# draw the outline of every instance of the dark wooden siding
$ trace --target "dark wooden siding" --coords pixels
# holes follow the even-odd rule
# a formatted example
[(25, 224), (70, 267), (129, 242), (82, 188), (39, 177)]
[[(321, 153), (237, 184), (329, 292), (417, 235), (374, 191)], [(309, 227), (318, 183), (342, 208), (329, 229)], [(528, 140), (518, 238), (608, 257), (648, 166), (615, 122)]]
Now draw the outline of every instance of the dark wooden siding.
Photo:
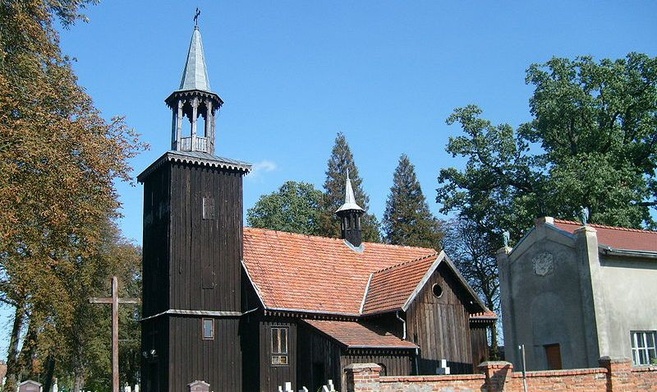
[[(417, 297), (407, 312), (407, 329), (408, 339), (420, 346), (420, 356), (418, 360), (419, 374), (435, 374), (440, 359), (446, 359), (452, 373), (471, 373), (473, 364), (469, 322), (469, 313), (466, 308), (467, 297), (461, 284), (445, 265), (441, 265), (431, 277)], [(434, 284), (440, 285), (442, 289), (442, 295), (438, 298), (431, 292)]]
[(377, 349), (363, 350), (350, 350), (305, 324), (299, 327), (298, 350), (298, 389), (304, 386), (311, 391), (316, 391), (331, 379), (338, 390), (343, 391), (347, 389), (343, 379), (343, 370), (348, 364), (373, 362), (381, 365), (386, 369), (387, 375), (410, 375), (412, 371), (412, 360), (414, 352), (410, 350), (389, 350)]
[(243, 363), (242, 367), (243, 371), (242, 377), (243, 383), (243, 390), (247, 392), (252, 392), (259, 391), (261, 362), (260, 359), (260, 335), (259, 331), (260, 325), (260, 315), (254, 312), (242, 317), (241, 322), (241, 336), (243, 359)]
[[(171, 262), (169, 272), (171, 281), (170, 302), (172, 309), (182, 309), (236, 311), (241, 311), (241, 290), (242, 226), (242, 174), (207, 167), (182, 164), (173, 164), (171, 171), (171, 239)], [(203, 210), (204, 198), (212, 201), (214, 208), (214, 218), (204, 219)]]
[[(241, 294), (242, 224), (242, 173), (199, 165), (165, 162), (144, 179), (143, 307), (145, 318), (170, 310), (183, 311), (242, 312)], [(211, 383), (211, 390), (229, 390), (238, 392), (242, 391), (242, 348), (240, 334), (240, 319), (236, 317), (205, 316), (195, 315), (159, 316), (145, 323), (144, 339), (149, 334), (156, 337), (153, 343), (142, 340), (142, 351), (147, 351), (147, 343), (156, 347), (158, 358), (144, 361), (142, 382), (154, 391), (184, 391), (188, 384), (198, 379)], [(201, 334), (201, 317), (215, 317), (215, 340), (203, 340)]]
[(488, 327), (483, 324), (471, 326), (472, 356), (473, 360), (473, 368), (476, 373), (478, 365), (485, 361), (489, 360), (488, 333)]
[(202, 318), (180, 317), (169, 317), (170, 340), (169, 351), (168, 371), (171, 381), (168, 391), (186, 391), (188, 384), (196, 380), (202, 380), (209, 383), (211, 390), (241, 391), (242, 370), (242, 360), (239, 336), (239, 318), (215, 318), (215, 338), (211, 340), (202, 340)]
[[(262, 320), (259, 325), (259, 330), (260, 352), (259, 356), (260, 360), (260, 391), (265, 392), (277, 391), (279, 386), (284, 386), (286, 382), (292, 382), (292, 390), (297, 390), (301, 388), (296, 385), (297, 373), (296, 374), (297, 361), (297, 327), (296, 320), (270, 320)], [(288, 351), (289, 365), (272, 365), (271, 340), (271, 327), (287, 327), (289, 332), (288, 339)]]
[(169, 234), (170, 186), (170, 167), (165, 165), (150, 175), (144, 182), (143, 236), (143, 262), (142, 266), (143, 280), (143, 316), (147, 317), (165, 311), (169, 308), (168, 298), (169, 286), (168, 274), (170, 238)]
[(341, 391), (340, 386), (342, 367), (340, 359), (341, 353), (341, 347), (335, 342), (318, 333), (316, 330), (306, 324), (302, 324), (299, 328), (298, 351), (299, 360), (298, 365), (298, 389), (304, 386), (311, 391), (317, 391), (322, 385), (326, 384), (328, 379), (332, 379), (337, 389)]
[[(142, 358), (142, 386), (144, 392), (165, 391), (186, 391), (188, 384), (196, 380), (202, 380), (211, 384), (211, 390), (241, 391), (242, 364), (241, 349), (239, 338), (239, 319), (235, 318), (215, 319), (215, 338), (211, 340), (202, 340), (202, 318), (164, 316), (142, 322), (142, 347), (148, 356)], [(155, 355), (151, 354), (151, 350), (155, 350)]]
[(146, 352), (146, 356), (141, 356), (142, 364), (141, 368), (142, 386), (143, 392), (151, 392), (164, 391), (168, 390), (168, 381), (169, 379), (167, 369), (168, 358), (167, 343), (169, 340), (169, 333), (168, 324), (166, 318), (162, 317), (141, 322), (141, 333), (142, 353)]

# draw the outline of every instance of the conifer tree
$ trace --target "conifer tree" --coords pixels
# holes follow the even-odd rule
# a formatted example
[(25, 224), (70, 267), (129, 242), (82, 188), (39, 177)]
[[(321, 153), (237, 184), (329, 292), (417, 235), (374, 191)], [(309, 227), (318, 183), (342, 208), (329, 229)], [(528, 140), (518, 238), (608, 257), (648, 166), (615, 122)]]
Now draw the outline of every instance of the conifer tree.
[(440, 241), (443, 236), (440, 223), (431, 213), (416, 176), (415, 169), (406, 154), (402, 154), (393, 177), (393, 183), (387, 201), (382, 223), (386, 243), (411, 246), (419, 246), (440, 249)]
[(326, 174), (326, 179), (323, 186), (325, 193), (323, 198), (322, 215), (320, 219), (320, 233), (325, 236), (336, 237), (340, 236), (340, 223), (334, 213), (344, 202), (347, 171), (349, 174), (357, 203), (366, 211), (361, 220), (362, 235), (363, 241), (374, 242), (380, 242), (379, 224), (377, 219), (374, 215), (367, 213), (369, 201), (368, 195), (363, 192), (361, 179), (351, 151), (344, 135), (340, 132), (337, 136), (328, 163)]

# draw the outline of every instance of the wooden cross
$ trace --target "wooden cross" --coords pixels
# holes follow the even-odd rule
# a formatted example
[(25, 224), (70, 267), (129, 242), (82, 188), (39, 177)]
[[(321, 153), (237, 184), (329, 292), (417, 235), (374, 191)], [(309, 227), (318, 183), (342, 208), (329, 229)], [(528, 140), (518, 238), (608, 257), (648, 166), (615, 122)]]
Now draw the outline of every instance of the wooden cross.
[(111, 297), (99, 298), (93, 297), (89, 299), (89, 303), (104, 304), (112, 304), (112, 392), (119, 392), (119, 385), (118, 348), (118, 332), (119, 316), (118, 312), (120, 303), (135, 304), (139, 304), (139, 299), (135, 298), (118, 298), (118, 280), (116, 276), (112, 277)]

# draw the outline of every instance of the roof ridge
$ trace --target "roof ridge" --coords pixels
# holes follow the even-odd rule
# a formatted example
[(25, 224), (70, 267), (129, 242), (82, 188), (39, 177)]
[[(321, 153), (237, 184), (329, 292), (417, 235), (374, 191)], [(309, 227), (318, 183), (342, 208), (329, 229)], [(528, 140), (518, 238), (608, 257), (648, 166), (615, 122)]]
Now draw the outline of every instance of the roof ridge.
[(309, 237), (327, 240), (333, 241), (337, 241), (341, 242), (342, 239), (335, 237), (328, 237), (316, 235), (307, 234), (291, 232), (287, 231), (264, 228), (249, 226), (244, 226), (244, 229), (273, 232), (287, 235), (299, 237)]
[[(333, 241), (343, 242), (343, 239), (336, 237), (328, 237), (319, 235), (305, 234), (273, 229), (266, 228), (262, 228), (250, 226), (245, 226), (244, 229), (253, 229), (263, 231), (269, 231), (274, 232), (281, 233), (294, 236), (309, 237), (323, 239)], [(441, 252), (436, 252), (436, 250), (432, 248), (417, 246), (413, 246), (393, 244), (389, 244), (380, 242), (365, 242), (364, 240), (363, 244), (370, 244), (376, 246), (381, 246), (389, 248), (393, 247), (396, 248), (419, 249), (424, 249), (429, 250), (435, 252), (430, 255), (438, 254)]]
[(435, 257), (433, 256), (437, 257), (440, 253), (434, 251), (434, 253), (424, 256), (416, 258), (412, 260), (405, 261), (391, 266), (389, 266), (373, 272), (372, 274), (376, 274), (379, 273), (396, 268), (409, 264), (430, 258)]
[[(606, 229), (610, 229), (614, 230), (632, 232), (652, 234), (656, 234), (657, 236), (657, 231), (651, 230), (641, 229), (629, 228), (623, 227), (589, 223), (588, 226)], [(574, 224), (582, 226), (580, 222), (571, 221), (567, 220), (559, 219), (554, 219), (554, 223)]]

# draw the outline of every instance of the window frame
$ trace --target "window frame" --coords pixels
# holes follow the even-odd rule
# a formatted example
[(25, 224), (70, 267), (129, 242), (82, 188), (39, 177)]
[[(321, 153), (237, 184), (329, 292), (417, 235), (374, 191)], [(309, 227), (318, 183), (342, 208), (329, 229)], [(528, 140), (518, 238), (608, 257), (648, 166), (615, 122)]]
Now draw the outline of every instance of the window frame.
[(634, 366), (642, 366), (651, 365), (653, 360), (657, 359), (657, 331), (653, 330), (635, 330), (630, 332), (632, 361)]
[[(211, 341), (215, 339), (215, 320), (212, 318), (202, 318), (201, 325), (201, 332), (202, 340), (207, 341)], [(206, 323), (210, 322), (210, 335), (206, 335)]]
[(289, 366), (289, 326), (272, 326), (270, 329), (270, 346), (271, 366)]

